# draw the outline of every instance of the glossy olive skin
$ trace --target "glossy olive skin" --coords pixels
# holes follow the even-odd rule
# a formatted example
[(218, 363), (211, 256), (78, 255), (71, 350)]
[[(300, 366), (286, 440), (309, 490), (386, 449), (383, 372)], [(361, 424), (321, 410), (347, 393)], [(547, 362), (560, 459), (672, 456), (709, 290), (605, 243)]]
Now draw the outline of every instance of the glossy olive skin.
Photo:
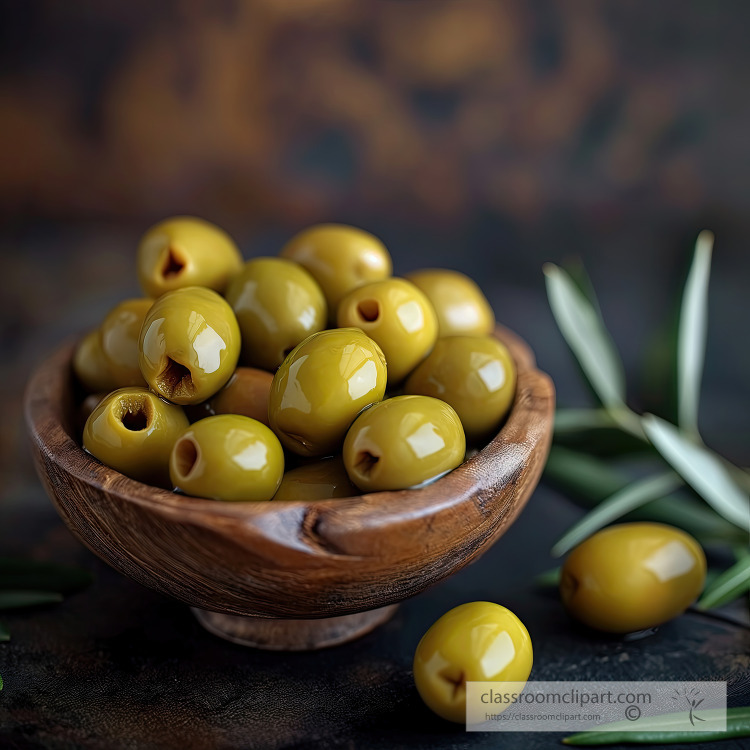
[(169, 457), (174, 443), (178, 436), (188, 425), (188, 421), (181, 407), (166, 402), (144, 387), (129, 387), (114, 391), (105, 397), (92, 412), (85, 423), (83, 434), (83, 447), (103, 463), (132, 478), (146, 483), (171, 488), (169, 480)]
[(438, 334), (437, 319), (432, 305), (424, 294), (414, 285), (403, 279), (394, 277), (366, 284), (347, 294), (341, 301), (338, 308), (337, 320), (339, 327), (352, 326), (359, 327), (379, 344), (386, 358), (389, 387), (400, 383), (433, 348)]
[(115, 388), (110, 370), (109, 363), (102, 350), (100, 329), (97, 328), (86, 334), (76, 346), (73, 357), (73, 368), (75, 375), (86, 391), (91, 392), (109, 392)]
[(140, 336), (140, 369), (150, 387), (167, 400), (184, 405), (200, 403), (214, 395), (229, 379), (236, 367), (241, 345), (239, 326), (231, 308), (221, 296), (212, 290), (200, 287), (188, 287), (165, 293), (153, 304), (144, 321)]
[(285, 472), (278, 490), (273, 500), (286, 501), (293, 500), (310, 501), (326, 499), (357, 496), (361, 493), (351, 482), (346, 472), (341, 456), (337, 455), (324, 458), (297, 467), (289, 471)]
[(238, 367), (225, 386), (207, 402), (207, 415), (230, 414), (236, 414), (246, 416), (261, 422), (268, 427), (268, 409), (273, 375), (267, 371), (248, 367)]
[(706, 566), (705, 554), (697, 541), (680, 529), (657, 523), (627, 523), (609, 527), (598, 532), (574, 549), (563, 564), (560, 583), (560, 593), (564, 606), (572, 616), (592, 628), (613, 633), (628, 633), (655, 627), (679, 615), (697, 599), (705, 584)]
[(387, 377), (385, 358), (377, 344), (360, 330), (351, 328), (325, 330), (310, 336), (293, 350), (274, 375), (269, 402), (269, 424), (287, 449), (304, 456), (322, 456), (332, 454), (338, 450), (351, 423), (363, 408), (382, 399), (385, 392)]
[(353, 423), (346, 436), (343, 449), (344, 465), (353, 483), (363, 491), (397, 490), (414, 487), (452, 470), (464, 460), (466, 446), (464, 432), (456, 412), (443, 401), (426, 396), (404, 395), (387, 399), (365, 410)]
[(460, 417), (468, 440), (478, 442), (494, 434), (513, 403), (516, 386), (516, 369), (515, 364), (506, 346), (494, 337), (486, 336), (454, 336), (438, 340), (429, 356), (421, 362), (407, 380), (404, 389), (406, 393), (427, 395), (444, 400), (454, 408)]
[(460, 272), (446, 269), (424, 269), (407, 274), (406, 278), (422, 290), (434, 306), (438, 320), (440, 337), (459, 335), (489, 335), (494, 330), (495, 322), (494, 312), (482, 291), (472, 279)]
[(295, 261), (308, 270), (322, 288), (328, 304), (330, 320), (335, 322), (338, 304), (345, 294), (363, 284), (389, 277), (392, 272), (392, 261), (389, 253), (381, 241), (372, 234), (354, 227), (340, 224), (319, 224), (302, 231), (289, 240), (280, 252), (280, 256)]
[(249, 260), (227, 288), (226, 298), (236, 314), (242, 336), (241, 360), (247, 365), (274, 371), (294, 347), (310, 335), (324, 329), (327, 321), (327, 304), (322, 291), (313, 277), (297, 263), (283, 258), (263, 258)]
[(101, 346), (103, 354), (108, 363), (113, 385), (111, 389), (133, 385), (143, 385), (145, 382), (139, 366), (139, 337), (143, 322), (153, 303), (151, 298), (136, 298), (123, 301), (107, 314), (100, 327)]
[(223, 293), (229, 282), (241, 270), (243, 259), (237, 247), (229, 235), (217, 226), (200, 218), (185, 216), (178, 216), (160, 222), (149, 229), (140, 240), (137, 252), (137, 273), (139, 282), (145, 294), (155, 298), (168, 291), (189, 286), (204, 286)]
[(169, 463), (171, 480), (174, 486), (187, 494), (217, 500), (234, 502), (271, 500), (279, 485), (284, 471), (284, 454), (278, 439), (270, 429), (256, 420), (240, 415), (218, 415), (198, 421), (182, 432), (174, 444)]
[[(416, 648), (413, 665), (415, 684), (421, 697), (429, 708), (444, 719), (463, 724), (466, 719), (466, 681), (495, 681), (526, 682), (530, 674), (533, 661), (533, 651), (530, 637), (525, 627), (515, 614), (503, 606), (489, 602), (470, 602), (452, 609), (436, 621), (425, 634)], [(492, 713), (498, 713), (498, 706), (493, 704)]]

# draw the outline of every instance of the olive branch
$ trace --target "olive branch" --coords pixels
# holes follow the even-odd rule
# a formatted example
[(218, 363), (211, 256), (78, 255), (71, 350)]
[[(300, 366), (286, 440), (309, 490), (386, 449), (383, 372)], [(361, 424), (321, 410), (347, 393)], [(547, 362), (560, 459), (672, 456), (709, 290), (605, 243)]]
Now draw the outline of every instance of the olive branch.
[[(732, 550), (737, 562), (711, 579), (697, 605), (702, 610), (722, 605), (750, 591), (750, 496), (750, 474), (711, 450), (703, 441), (699, 428), (700, 391), (706, 347), (708, 290), (714, 237), (706, 230), (699, 235), (681, 301), (676, 334), (675, 376), (677, 412), (675, 423), (651, 413), (639, 414), (627, 405), (624, 370), (614, 342), (606, 328), (591, 283), (582, 268), (575, 273), (549, 263), (544, 266), (547, 293), (552, 313), (599, 405), (585, 409), (557, 409), (553, 445), (544, 476), (590, 510), (560, 538), (552, 548), (552, 554), (560, 557), (603, 526), (624, 517), (668, 523), (683, 528), (705, 545), (720, 543)], [(604, 443), (619, 457), (635, 451), (649, 455), (647, 473), (635, 479), (592, 454)]]

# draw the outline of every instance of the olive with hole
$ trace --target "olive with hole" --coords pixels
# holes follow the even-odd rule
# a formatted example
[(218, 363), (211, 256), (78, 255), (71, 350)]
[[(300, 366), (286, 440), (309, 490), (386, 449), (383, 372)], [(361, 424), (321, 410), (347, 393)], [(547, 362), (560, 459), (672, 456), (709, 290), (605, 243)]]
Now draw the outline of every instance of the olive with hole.
[(105, 356), (101, 344), (101, 333), (99, 327), (87, 333), (77, 344), (73, 356), (73, 370), (78, 380), (87, 392), (109, 392), (115, 388), (108, 360)]
[(322, 290), (315, 280), (302, 266), (288, 259), (263, 257), (249, 260), (227, 288), (226, 298), (234, 311), (240, 327), (242, 338), (241, 360), (247, 365), (274, 371), (293, 348), (308, 336), (325, 328), (327, 320), (327, 305)]
[(423, 269), (407, 274), (406, 278), (422, 290), (434, 306), (438, 321), (440, 337), (459, 335), (488, 335), (494, 330), (495, 322), (494, 312), (480, 288), (471, 278), (460, 272), (447, 269)]
[(225, 385), (236, 368), (240, 352), (241, 340), (238, 323), (230, 306), (217, 292), (202, 287), (188, 287), (165, 293), (153, 304), (144, 321), (140, 336), (140, 369), (150, 387), (167, 400), (184, 405), (200, 403), (211, 397)]
[(172, 448), (178, 436), (188, 425), (188, 421), (181, 407), (166, 402), (144, 387), (127, 387), (110, 393), (96, 406), (86, 421), (83, 432), (83, 447), (92, 455), (105, 464), (133, 479), (164, 487), (171, 487), (169, 480), (169, 459)]
[[(533, 650), (530, 636), (522, 621), (510, 610), (498, 604), (484, 601), (477, 601), (459, 605), (440, 617), (427, 631), (416, 648), (413, 663), (413, 674), (418, 693), (429, 708), (443, 718), (456, 723), (472, 722), (473, 717), (467, 716), (466, 683), (470, 681), (487, 682), (510, 682), (525, 683), (531, 672), (533, 661)], [(512, 703), (499, 704), (492, 702), (473, 721), (483, 721), (485, 712), (500, 713)]]
[(516, 387), (516, 369), (515, 364), (506, 346), (496, 338), (489, 336), (453, 336), (439, 339), (426, 359), (420, 363), (406, 381), (404, 391), (410, 394), (419, 394), (442, 399), (451, 405), (458, 413), (469, 441), (479, 442), (495, 433), (512, 405)]
[(286, 243), (279, 254), (298, 263), (310, 272), (322, 289), (328, 304), (329, 320), (335, 321), (339, 302), (350, 291), (366, 283), (390, 277), (392, 270), (392, 262), (389, 252), (378, 238), (365, 231), (351, 226), (339, 224), (319, 224), (303, 230)]
[(344, 328), (327, 330), (311, 335), (291, 352), (274, 375), (269, 402), (269, 424), (287, 449), (302, 456), (323, 456), (339, 451), (348, 427), (363, 408), (384, 398), (387, 379), (385, 358), (377, 343), (359, 329)]
[(353, 483), (365, 492), (411, 488), (433, 479), (453, 469), (463, 462), (466, 448), (464, 432), (459, 417), (451, 406), (439, 399), (416, 395), (403, 395), (387, 399), (368, 408), (359, 415), (347, 433), (343, 448), (343, 459), (348, 474)]
[(268, 427), (254, 419), (239, 415), (217, 415), (200, 420), (183, 431), (175, 441), (169, 462), (170, 476), (174, 487), (190, 495), (214, 500), (236, 502), (270, 500), (279, 486), (284, 470), (284, 458), (283, 449), (277, 437)]
[(642, 522), (618, 524), (599, 531), (575, 548), (566, 559), (561, 571), (560, 592), (564, 607), (573, 617), (592, 628), (610, 633), (626, 633), (649, 629), (662, 624), (684, 612), (699, 597), (705, 583), (706, 563), (704, 552), (698, 542), (684, 531), (664, 524)]
[(307, 463), (285, 472), (278, 490), (273, 500), (286, 501), (298, 500), (303, 501), (309, 501), (356, 496), (360, 494), (358, 489), (349, 478), (340, 455), (327, 457)]
[(337, 320), (339, 326), (357, 326), (378, 343), (385, 355), (388, 368), (388, 383), (391, 387), (401, 382), (430, 351), (434, 346), (438, 332), (437, 320), (431, 303), (417, 287), (404, 279), (392, 277), (384, 280), (366, 284), (347, 294), (339, 304)]
[(218, 226), (197, 217), (177, 216), (160, 222), (149, 229), (140, 240), (137, 251), (137, 274), (140, 285), (146, 295), (155, 298), (168, 291), (189, 286), (203, 286), (223, 293), (231, 279), (240, 271), (243, 261), (241, 254), (231, 237)]

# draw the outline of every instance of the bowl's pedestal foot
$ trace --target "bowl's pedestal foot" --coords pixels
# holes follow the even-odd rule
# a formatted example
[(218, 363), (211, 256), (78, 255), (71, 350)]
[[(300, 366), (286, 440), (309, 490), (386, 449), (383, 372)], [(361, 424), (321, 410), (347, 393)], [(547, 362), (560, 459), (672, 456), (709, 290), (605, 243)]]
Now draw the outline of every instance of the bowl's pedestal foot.
[(354, 614), (319, 619), (273, 619), (234, 615), (212, 612), (192, 607), (192, 611), (200, 624), (213, 634), (238, 644), (268, 650), (298, 651), (315, 650), (348, 642), (366, 634), (392, 617), (398, 605), (395, 604)]

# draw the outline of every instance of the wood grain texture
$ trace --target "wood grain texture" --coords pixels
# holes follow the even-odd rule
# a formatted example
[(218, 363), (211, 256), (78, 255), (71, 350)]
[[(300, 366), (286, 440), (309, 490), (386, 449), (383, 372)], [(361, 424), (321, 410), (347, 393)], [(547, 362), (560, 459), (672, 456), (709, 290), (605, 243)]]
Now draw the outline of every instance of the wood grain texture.
[(136, 482), (107, 467), (85, 453), (75, 439), (75, 386), (71, 369), (72, 343), (59, 349), (35, 371), (25, 392), (25, 413), (38, 474), (62, 518), (81, 541), (115, 569), (141, 583), (200, 609), (231, 614), (278, 618), (319, 618), (355, 613), (396, 603), (443, 579), (486, 551), (507, 529), (521, 511), (536, 486), (544, 466), (553, 432), (554, 390), (550, 377), (536, 369), (531, 349), (513, 333), (499, 326), (495, 334), (508, 345), (519, 370), (516, 396), (506, 423), (490, 444), (448, 475), (421, 489), (366, 494), (358, 497), (310, 502), (222, 503), (179, 495)]

